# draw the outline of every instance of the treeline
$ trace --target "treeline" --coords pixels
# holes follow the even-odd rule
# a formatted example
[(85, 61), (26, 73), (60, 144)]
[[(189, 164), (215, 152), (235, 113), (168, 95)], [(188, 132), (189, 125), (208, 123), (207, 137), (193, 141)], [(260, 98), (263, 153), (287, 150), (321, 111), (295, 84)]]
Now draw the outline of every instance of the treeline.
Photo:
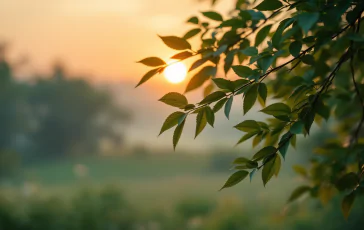
[(53, 73), (49, 76), (33, 76), (31, 82), (18, 81), (14, 76), (14, 66), (1, 54), (0, 63), (0, 157), (0, 176), (18, 161), (17, 157), (30, 160), (42, 157), (57, 157), (72, 154), (91, 154), (100, 152), (103, 145), (118, 147), (123, 144), (123, 128), (129, 117), (129, 113), (114, 102), (112, 96), (108, 91), (97, 88), (81, 78), (67, 76), (61, 67), (54, 67)]

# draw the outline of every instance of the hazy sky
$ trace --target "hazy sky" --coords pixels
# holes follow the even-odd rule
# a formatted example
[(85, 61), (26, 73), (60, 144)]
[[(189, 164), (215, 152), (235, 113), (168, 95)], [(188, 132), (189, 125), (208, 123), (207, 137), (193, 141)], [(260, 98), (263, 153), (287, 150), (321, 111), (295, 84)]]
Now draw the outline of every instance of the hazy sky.
[[(62, 59), (73, 72), (78, 73), (92, 74), (93, 78), (111, 80), (127, 79), (138, 78), (147, 70), (134, 62), (147, 56), (155, 55), (165, 58), (170, 57), (174, 52), (163, 45), (156, 34), (165, 35), (183, 35), (189, 27), (184, 23), (186, 19), (202, 10), (208, 10), (210, 6), (207, 2), (201, 4), (196, 0), (173, 1), (169, 0), (38, 0), (34, 1), (26, 0), (0, 0), (0, 39), (7, 41), (11, 44), (11, 55), (29, 55), (33, 70), (42, 71), (50, 66), (57, 59)], [(225, 0), (223, 5), (219, 5), (219, 9), (229, 8), (228, 1)]]

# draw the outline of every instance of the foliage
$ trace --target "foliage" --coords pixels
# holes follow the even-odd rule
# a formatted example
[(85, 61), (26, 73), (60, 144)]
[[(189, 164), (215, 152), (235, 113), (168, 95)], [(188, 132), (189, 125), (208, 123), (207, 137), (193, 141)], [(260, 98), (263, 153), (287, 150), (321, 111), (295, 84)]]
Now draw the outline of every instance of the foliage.
[[(267, 122), (250, 120), (244, 120), (234, 127), (245, 133), (237, 143), (239, 144), (253, 137), (253, 146), (261, 146), (252, 159), (238, 160), (234, 162), (236, 172), (229, 178), (224, 187), (230, 187), (245, 179), (249, 173), (250, 179), (261, 170), (264, 186), (275, 175), (279, 173), (282, 158), (284, 159), (290, 146), (295, 146), (297, 135), (309, 136), (314, 122), (319, 123), (330, 118), (335, 122), (336, 137), (322, 140), (322, 146), (316, 150), (311, 169), (305, 171), (307, 185), (296, 189), (289, 200), (293, 200), (306, 193), (325, 201), (329, 200), (335, 192), (343, 195), (342, 208), (344, 216), (348, 217), (356, 196), (362, 195), (364, 190), (364, 140), (361, 135), (364, 121), (364, 86), (363, 82), (364, 34), (361, 24), (364, 2), (356, 0), (267, 0), (259, 1), (237, 0), (234, 9), (226, 16), (214, 11), (203, 12), (201, 17), (194, 16), (187, 21), (194, 26), (184, 37), (170, 36), (160, 37), (167, 46), (180, 52), (171, 58), (182, 61), (193, 57), (197, 58), (189, 70), (193, 75), (186, 88), (185, 93), (205, 86), (204, 99), (196, 104), (188, 102), (185, 96), (175, 92), (165, 95), (173, 95), (173, 100), (160, 100), (181, 110), (168, 117), (160, 133), (175, 126), (173, 145), (177, 145), (187, 118), (196, 114), (196, 137), (202, 132), (207, 123), (213, 126), (215, 113), (223, 108), (227, 119), (231, 109), (234, 97), (243, 97), (243, 113), (247, 114), (258, 101), (263, 108), (259, 111), (269, 116)], [(138, 86), (158, 73), (162, 73), (167, 65), (164, 61), (153, 58), (153, 63), (144, 63), (155, 67), (142, 78)], [(196, 50), (192, 49), (188, 39), (200, 34), (201, 46)], [(231, 79), (220, 77), (218, 69), (221, 63), (225, 75), (233, 75)]]

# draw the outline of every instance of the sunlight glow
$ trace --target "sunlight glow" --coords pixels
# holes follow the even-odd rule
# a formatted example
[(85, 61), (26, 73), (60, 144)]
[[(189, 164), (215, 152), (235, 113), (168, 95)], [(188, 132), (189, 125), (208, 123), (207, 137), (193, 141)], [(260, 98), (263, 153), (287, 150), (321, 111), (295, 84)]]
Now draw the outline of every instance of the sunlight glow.
[(165, 78), (170, 82), (174, 84), (180, 83), (181, 82), (185, 79), (187, 74), (187, 70), (186, 66), (182, 63), (180, 62), (176, 62), (176, 63), (169, 65), (164, 71)]

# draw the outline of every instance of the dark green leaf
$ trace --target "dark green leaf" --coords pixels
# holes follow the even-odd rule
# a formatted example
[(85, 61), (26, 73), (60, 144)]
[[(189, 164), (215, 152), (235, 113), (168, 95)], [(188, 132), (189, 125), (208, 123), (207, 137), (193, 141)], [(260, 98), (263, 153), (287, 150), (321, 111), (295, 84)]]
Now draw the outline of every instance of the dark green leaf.
[(313, 56), (308, 54), (306, 55), (301, 58), (302, 62), (308, 65), (313, 65), (315, 64), (315, 60)]
[(231, 96), (228, 100), (226, 104), (225, 103), (225, 107), (224, 111), (225, 115), (227, 118), (228, 120), (229, 118), (229, 117), (231, 109), (233, 102), (233, 96)]
[(299, 187), (298, 187), (294, 190), (290, 196), (290, 199), (289, 197), (288, 202), (292, 202), (299, 198), (303, 195), (311, 190), (312, 189), (308, 186), (301, 186)]
[(159, 101), (164, 102), (165, 104), (180, 108), (184, 108), (188, 103), (187, 98), (183, 95), (179, 93), (175, 92), (171, 92), (163, 96)]
[(258, 92), (259, 96), (264, 103), (262, 104), (265, 104), (268, 92), (267, 89), (266, 85), (263, 83), (259, 83), (259, 85)]
[(291, 126), (290, 131), (291, 133), (296, 134), (302, 134), (303, 132), (304, 125), (302, 121), (298, 121), (296, 122)]
[(251, 132), (250, 132), (246, 134), (241, 138), (239, 140), (236, 144), (237, 145), (244, 142), (245, 141), (249, 139), (255, 135), (256, 135), (261, 131), (253, 131)]
[(260, 125), (255, 121), (253, 120), (246, 120), (242, 122), (235, 126), (235, 128), (241, 131), (245, 132), (260, 131), (261, 129)]
[(182, 134), (185, 123), (185, 120), (183, 120), (183, 122), (177, 126), (174, 132), (173, 137), (173, 145), (174, 149), (175, 149), (177, 145)]
[(277, 149), (275, 147), (271, 146), (266, 146), (255, 154), (254, 153), (253, 160), (255, 161), (259, 161), (265, 158), (266, 157), (271, 155), (277, 152)]
[(276, 166), (277, 158), (280, 157), (276, 154), (273, 158), (267, 161), (264, 166), (262, 172), (262, 178), (264, 186), (268, 183), (268, 182), (273, 176), (276, 173), (277, 169), (277, 164)]
[(289, 106), (283, 103), (277, 103), (270, 105), (260, 111), (269, 115), (278, 116), (280, 116), (289, 115), (291, 112), (291, 110)]
[(171, 48), (176, 50), (180, 50), (191, 49), (191, 46), (185, 39), (174, 36), (159, 36), (166, 45)]
[(268, 25), (264, 27), (257, 33), (255, 40), (255, 47), (259, 46), (265, 39), (268, 35), (272, 26), (273, 25)]
[(249, 76), (253, 75), (253, 70), (250, 68), (246, 66), (242, 66), (241, 65), (237, 66), (232, 66), (233, 71), (240, 77), (244, 78), (248, 78)]
[(225, 188), (231, 187), (239, 183), (240, 182), (247, 177), (249, 173), (247, 171), (241, 170), (240, 170), (231, 175), (228, 179), (224, 185), (220, 190), (224, 189)]
[(178, 111), (169, 115), (166, 119), (160, 131), (159, 135), (160, 135), (165, 131), (177, 125), (180, 118), (184, 116), (185, 114), (185, 113)]
[(221, 89), (226, 89), (232, 92), (235, 88), (234, 83), (228, 80), (221, 78), (214, 78), (212, 79), (215, 84)]
[(292, 134), (289, 132), (288, 132), (282, 136), (280, 141), (279, 142), (279, 151), (281, 154), (283, 158), (285, 158), (290, 142), (289, 143), (291, 136), (292, 138)]
[(243, 50), (242, 51), (243, 54), (247, 56), (255, 56), (259, 53), (258, 52), (257, 48), (253, 47), (248, 47)]
[(259, 85), (257, 84), (253, 84), (246, 93), (244, 99), (243, 110), (244, 108), (244, 114), (245, 114), (252, 108), (256, 101), (258, 94), (258, 89)]
[(215, 113), (219, 111), (224, 105), (228, 99), (229, 98), (224, 98), (222, 99), (215, 104), (213, 108), (213, 112)]
[(206, 97), (200, 102), (197, 104), (209, 104), (219, 100), (226, 96), (226, 93), (225, 93), (221, 91), (217, 91), (215, 92), (214, 92)]
[(207, 122), (213, 127), (214, 125), (215, 119), (215, 115), (212, 109), (208, 106), (206, 106), (205, 109)]
[(314, 12), (316, 13), (303, 12), (297, 16), (298, 25), (303, 29), (306, 34), (308, 33), (308, 32), (317, 21), (318, 21), (319, 17), (319, 13)]
[(278, 9), (284, 5), (278, 0), (264, 0), (264, 1), (254, 8), (255, 9), (259, 10), (260, 11), (273, 11)]
[(201, 133), (206, 126), (207, 122), (207, 120), (205, 110), (201, 110), (197, 115), (196, 120), (196, 127), (195, 138)]
[(291, 43), (289, 47), (290, 54), (295, 57), (297, 57), (299, 55), (302, 48), (302, 43), (299, 41), (295, 41)]

